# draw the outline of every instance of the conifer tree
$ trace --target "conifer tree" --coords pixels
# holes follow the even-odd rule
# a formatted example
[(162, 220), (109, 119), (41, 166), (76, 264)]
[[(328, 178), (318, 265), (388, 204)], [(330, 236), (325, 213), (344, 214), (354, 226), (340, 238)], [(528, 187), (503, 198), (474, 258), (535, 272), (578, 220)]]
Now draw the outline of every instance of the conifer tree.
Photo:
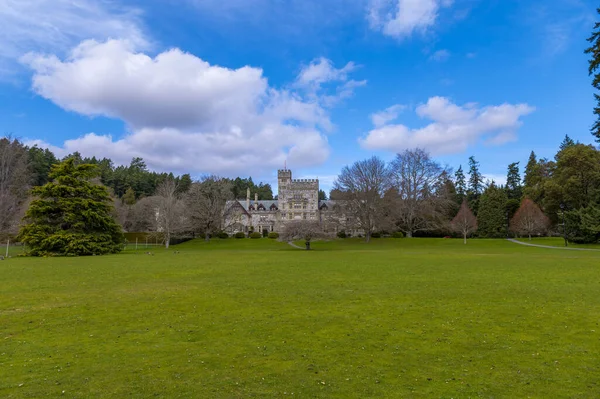
[(524, 180), (523, 180), (525, 187), (531, 188), (535, 186), (538, 182), (537, 181), (537, 169), (538, 164), (536, 155), (534, 151), (531, 151), (525, 170)]
[(484, 192), (481, 196), (479, 202), (479, 208), (477, 216), (478, 231), (479, 237), (496, 238), (505, 237), (507, 225), (506, 210), (507, 196), (505, 191), (493, 182)]
[(484, 179), (479, 170), (479, 163), (475, 159), (473, 155), (469, 159), (469, 176), (468, 199), (471, 207), (476, 214), (479, 208), (479, 198), (483, 190), (484, 184)]
[(455, 173), (455, 186), (457, 195), (459, 199), (458, 203), (462, 203), (463, 199), (464, 199), (467, 192), (467, 189), (465, 177), (462, 167), (462, 165), (461, 164)]
[[(588, 74), (593, 77), (592, 86), (598, 91), (600, 91), (600, 73), (597, 72), (600, 67), (600, 22), (596, 22), (591, 35), (587, 40), (591, 44), (584, 52), (591, 55), (589, 62)], [(598, 93), (594, 93), (594, 97), (596, 101), (596, 105), (594, 108), (593, 112), (596, 116), (596, 120), (591, 129), (592, 135), (596, 137), (596, 141), (600, 143), (600, 96)], [(600, 8), (598, 8), (596, 12), (600, 13)]]
[(516, 199), (520, 200), (522, 193), (521, 179), (519, 171), (519, 162), (515, 162), (508, 165), (507, 179), (506, 188), (508, 199)]
[(565, 137), (561, 143), (559, 147), (559, 152), (567, 148), (574, 146), (576, 143), (567, 135), (565, 135)]
[(130, 186), (126, 191), (122, 198), (123, 203), (130, 206), (135, 204), (136, 200), (136, 197), (135, 192)]
[(91, 179), (97, 176), (97, 167), (89, 164), (77, 164), (75, 159), (71, 158), (53, 166), (49, 176), (51, 181), (40, 187), (36, 187), (31, 191), (36, 199), (32, 201), (24, 219), (25, 223), (20, 232), (20, 240), (28, 246), (29, 253), (34, 256), (63, 256), (98, 255), (118, 252), (122, 249), (123, 239), (122, 228), (116, 223), (112, 214), (113, 206), (108, 190), (105, 186), (92, 182)]

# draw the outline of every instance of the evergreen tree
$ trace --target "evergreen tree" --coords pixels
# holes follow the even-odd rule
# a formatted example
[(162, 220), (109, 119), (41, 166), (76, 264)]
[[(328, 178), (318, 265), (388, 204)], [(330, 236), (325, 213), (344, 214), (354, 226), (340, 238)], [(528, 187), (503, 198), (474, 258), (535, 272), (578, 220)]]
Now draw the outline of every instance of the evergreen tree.
[(462, 204), (463, 200), (464, 199), (467, 192), (467, 189), (465, 177), (462, 167), (462, 165), (460, 165), (458, 169), (455, 173), (455, 186), (458, 199), (457, 203)]
[(126, 191), (122, 198), (123, 203), (130, 206), (135, 204), (136, 200), (136, 197), (135, 192), (130, 186)]
[(559, 147), (559, 152), (567, 148), (574, 146), (576, 143), (567, 135), (565, 135), (565, 137)]
[(506, 193), (507, 195), (506, 210), (508, 213), (510, 219), (518, 209), (520, 207), (521, 199), (523, 195), (523, 188), (521, 183), (521, 179), (519, 169), (519, 162), (509, 164), (508, 169), (507, 176)]
[(318, 199), (319, 201), (323, 201), (327, 200), (327, 195), (324, 191), (320, 189), (318, 193)]
[(184, 174), (179, 178), (178, 183), (178, 193), (183, 194), (188, 192), (192, 184), (192, 180), (190, 174)]
[(48, 182), (48, 175), (50, 172), (52, 165), (56, 164), (58, 160), (50, 150), (46, 149), (42, 149), (36, 146), (34, 146), (28, 149), (29, 161), (29, 165), (32, 175), (32, 180), (31, 184), (34, 186), (42, 186)]
[(122, 248), (123, 236), (121, 228), (112, 216), (113, 204), (106, 186), (94, 183), (90, 180), (98, 175), (96, 166), (88, 164), (77, 164), (75, 159), (68, 159), (52, 167), (49, 177), (51, 181), (43, 186), (33, 188), (32, 193), (36, 198), (30, 205), (24, 219), (27, 224), (23, 226), (20, 232), (20, 240), (29, 247), (30, 254), (36, 256), (59, 256), (96, 255), (119, 252)]
[(534, 151), (531, 151), (525, 170), (524, 180), (523, 181), (526, 188), (534, 187), (538, 183), (538, 179), (537, 168), (538, 164), (536, 155)]
[(507, 196), (505, 190), (497, 186), (493, 182), (486, 188), (479, 201), (479, 208), (477, 216), (478, 233), (481, 237), (494, 238), (498, 238), (506, 236), (507, 228), (507, 219), (506, 210)]
[[(600, 22), (597, 22), (590, 37), (587, 39), (591, 46), (585, 50), (585, 53), (591, 55), (588, 72), (590, 76), (593, 75), (592, 85), (596, 90), (600, 90), (600, 73), (598, 73), (598, 69), (600, 66)], [(600, 96), (598, 93), (594, 93), (594, 97), (596, 101), (596, 105), (593, 112), (596, 116), (596, 120), (591, 129), (592, 135), (596, 137), (596, 141), (600, 143)], [(596, 12), (600, 13), (600, 8), (598, 8)]]
[(481, 174), (479, 170), (479, 161), (478, 163), (472, 155), (469, 159), (469, 184), (467, 193), (469, 202), (474, 212), (477, 213), (479, 208), (479, 199), (483, 190), (484, 186), (484, 178)]

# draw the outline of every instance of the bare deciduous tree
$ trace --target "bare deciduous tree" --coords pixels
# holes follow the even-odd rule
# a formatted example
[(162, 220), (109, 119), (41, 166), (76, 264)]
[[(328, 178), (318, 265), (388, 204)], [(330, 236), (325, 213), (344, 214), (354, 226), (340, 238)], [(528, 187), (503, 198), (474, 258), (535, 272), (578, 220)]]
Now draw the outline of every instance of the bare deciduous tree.
[(391, 186), (392, 181), (391, 174), (384, 161), (375, 156), (366, 160), (356, 162), (351, 166), (347, 166), (343, 168), (341, 173), (334, 183), (334, 188), (339, 194), (340, 198), (344, 200), (344, 207), (343, 212), (354, 218), (356, 220), (358, 227), (365, 231), (366, 242), (370, 241), (371, 235), (376, 227), (382, 224), (385, 213), (383, 209), (383, 198), (384, 194)]
[(466, 199), (464, 199), (458, 213), (451, 222), (450, 225), (453, 231), (462, 234), (465, 245), (467, 242), (467, 237), (471, 234), (477, 230), (477, 219), (469, 207)]
[(520, 207), (510, 221), (510, 230), (521, 235), (527, 235), (530, 241), (532, 234), (538, 234), (545, 233), (550, 225), (550, 220), (537, 205), (530, 198), (525, 198), (522, 202)]
[(4, 137), (0, 139), (0, 233), (5, 233), (12, 234), (18, 232), (18, 225), (24, 213), (23, 203), (27, 200), (31, 176), (28, 169), (28, 157), (27, 148), (17, 140), (10, 137)]
[(156, 212), (158, 208), (159, 199), (155, 196), (150, 197), (145, 197), (136, 202), (134, 205), (130, 206), (127, 212), (126, 220), (123, 225), (125, 230), (131, 232), (147, 232), (154, 231), (158, 228), (157, 221)]
[(442, 223), (446, 222), (448, 210), (452, 205), (452, 200), (446, 192), (445, 188), (445, 180), (450, 172), (430, 158), (429, 154), (422, 149), (417, 148), (399, 153), (391, 164), (395, 194), (388, 193), (386, 206), (390, 207), (389, 213), (400, 229), (405, 231), (407, 237), (412, 237), (415, 232), (440, 228)]
[(286, 223), (283, 231), (280, 236), (281, 240), (289, 242), (301, 239), (305, 241), (305, 246), (306, 250), (311, 250), (311, 241), (316, 238), (324, 237), (325, 235), (321, 226), (318, 221), (304, 220), (294, 220)]
[(175, 180), (171, 178), (166, 178), (157, 188), (155, 197), (157, 201), (156, 216), (158, 224), (158, 231), (164, 233), (165, 245), (168, 250), (172, 234), (182, 230), (185, 218), (183, 214), (184, 206), (178, 195), (178, 186)]
[(196, 182), (192, 184), (185, 198), (186, 207), (189, 217), (188, 222), (192, 231), (198, 231), (204, 233), (206, 241), (209, 241), (211, 235), (223, 229), (223, 223), (226, 218), (231, 203), (229, 201), (233, 199), (232, 186), (229, 180), (221, 178), (217, 176), (211, 175), (203, 178), (200, 182)]

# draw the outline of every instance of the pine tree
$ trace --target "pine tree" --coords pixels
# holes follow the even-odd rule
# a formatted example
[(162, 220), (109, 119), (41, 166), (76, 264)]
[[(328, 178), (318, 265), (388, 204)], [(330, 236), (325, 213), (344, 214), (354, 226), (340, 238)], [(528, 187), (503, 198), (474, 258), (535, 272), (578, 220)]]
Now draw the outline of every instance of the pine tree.
[(567, 148), (574, 146), (576, 143), (567, 135), (565, 135), (565, 137), (559, 147), (559, 152)]
[(479, 199), (483, 190), (484, 184), (484, 179), (479, 170), (479, 161), (478, 163), (472, 155), (469, 159), (469, 184), (467, 193), (469, 202), (474, 212), (477, 213), (479, 208)]
[(507, 198), (505, 190), (497, 186), (493, 182), (483, 193), (479, 201), (479, 208), (477, 216), (478, 232), (480, 237), (495, 238), (505, 237), (506, 233), (507, 223), (506, 208)]
[[(590, 47), (585, 50), (585, 54), (591, 54), (591, 57), (589, 61), (589, 65), (588, 74), (594, 76), (592, 85), (596, 90), (600, 90), (600, 73), (597, 72), (600, 67), (600, 22), (597, 22), (590, 37), (586, 40), (591, 43)], [(600, 95), (594, 92), (594, 97), (596, 101), (596, 105), (593, 112), (596, 116), (596, 120), (591, 129), (592, 135), (596, 137), (596, 141), (600, 143)], [(600, 8), (598, 8), (596, 12), (600, 13)]]
[(519, 162), (509, 163), (507, 175), (507, 181), (506, 185), (507, 195), (509, 199), (515, 199), (520, 200), (522, 196), (522, 192), (521, 179), (519, 169)]
[(533, 188), (538, 182), (538, 164), (536, 155), (533, 150), (530, 154), (525, 170), (524, 180), (523, 181), (526, 188)]
[(135, 192), (130, 186), (126, 191), (122, 198), (123, 203), (130, 206), (135, 204), (136, 200), (136, 197)]
[(461, 164), (458, 169), (455, 173), (455, 182), (456, 192), (459, 199), (458, 203), (462, 203), (463, 200), (467, 192), (466, 182), (464, 173)]
[(30, 205), (24, 219), (27, 224), (22, 227), (19, 235), (20, 240), (29, 247), (30, 254), (34, 256), (63, 256), (96, 255), (119, 252), (122, 248), (123, 236), (121, 228), (116, 222), (111, 213), (113, 209), (112, 201), (106, 186), (94, 183), (90, 180), (97, 176), (97, 167), (89, 164), (77, 164), (75, 159), (70, 158), (52, 167), (49, 177), (51, 181), (43, 186), (33, 188), (32, 193), (36, 198)]

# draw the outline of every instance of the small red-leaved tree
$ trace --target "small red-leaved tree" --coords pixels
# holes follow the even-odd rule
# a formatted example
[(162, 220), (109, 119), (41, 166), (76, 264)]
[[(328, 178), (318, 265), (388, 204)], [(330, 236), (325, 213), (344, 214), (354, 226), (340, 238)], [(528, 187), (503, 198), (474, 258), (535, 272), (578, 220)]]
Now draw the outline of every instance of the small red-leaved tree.
[(537, 205), (530, 198), (525, 198), (522, 202), (520, 207), (510, 221), (510, 229), (511, 231), (521, 235), (527, 235), (530, 241), (532, 234), (536, 234), (545, 233), (550, 225), (550, 220)]
[(464, 243), (465, 245), (467, 242), (467, 236), (471, 234), (477, 230), (477, 219), (470, 209), (465, 198), (460, 208), (458, 213), (451, 222), (451, 226), (452, 230), (463, 235)]

